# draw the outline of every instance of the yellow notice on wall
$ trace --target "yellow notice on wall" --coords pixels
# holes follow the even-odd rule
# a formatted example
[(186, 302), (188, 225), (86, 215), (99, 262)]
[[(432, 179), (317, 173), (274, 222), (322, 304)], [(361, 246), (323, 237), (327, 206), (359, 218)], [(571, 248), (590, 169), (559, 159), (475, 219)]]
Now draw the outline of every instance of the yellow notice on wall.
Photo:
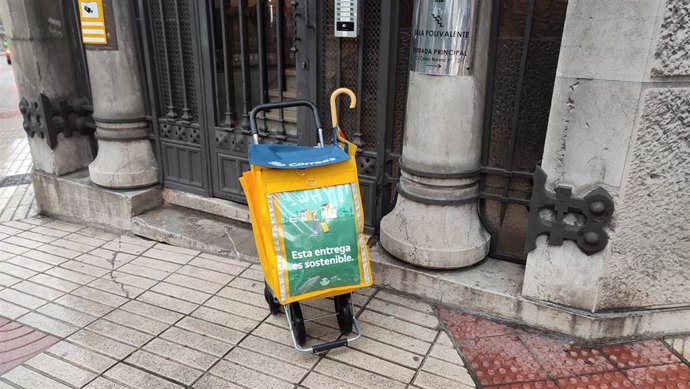
[(107, 38), (105, 20), (102, 0), (78, 0), (79, 6), (82, 37), (83, 44), (98, 45), (107, 45)]

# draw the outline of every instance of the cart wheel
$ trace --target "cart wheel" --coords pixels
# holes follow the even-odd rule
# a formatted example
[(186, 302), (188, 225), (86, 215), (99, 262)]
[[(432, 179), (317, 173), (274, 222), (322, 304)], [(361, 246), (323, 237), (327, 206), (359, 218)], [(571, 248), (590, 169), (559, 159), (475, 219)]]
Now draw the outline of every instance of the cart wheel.
[(277, 299), (275, 299), (271, 290), (268, 286), (269, 285), (265, 284), (264, 292), (264, 296), (268, 305), (269, 309), (272, 314), (275, 314), (280, 312), (280, 304)]
[(350, 333), (352, 331), (353, 323), (353, 315), (352, 308), (350, 300), (350, 294), (345, 294), (343, 295), (339, 295), (334, 297), (335, 312), (336, 310), (338, 324), (341, 331), (344, 334)]
[(301, 308), (298, 302), (294, 302), (289, 304), (288, 309), (290, 309), (290, 314), (292, 322), (292, 331), (294, 332), (297, 342), (301, 347), (306, 341), (306, 335), (305, 324), (302, 313)]

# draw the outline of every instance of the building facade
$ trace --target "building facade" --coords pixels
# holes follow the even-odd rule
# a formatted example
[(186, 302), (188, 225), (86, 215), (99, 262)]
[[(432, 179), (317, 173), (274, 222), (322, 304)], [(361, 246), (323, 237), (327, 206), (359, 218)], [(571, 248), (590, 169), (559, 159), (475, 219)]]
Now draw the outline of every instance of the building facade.
[[(459, 76), (431, 76), (409, 71), (415, 1), (361, 0), (356, 39), (334, 36), (336, 1), (230, 0), (102, 0), (109, 48), (83, 43), (78, 1), (7, 0), (1, 11), (11, 43), (24, 118), (34, 160), (34, 184), (39, 208), (46, 214), (252, 259), (244, 197), (237, 179), (248, 166), (246, 154), (251, 137), (247, 113), (258, 104), (306, 98), (318, 105), (323, 123), (331, 123), (329, 93), (340, 86), (351, 88), (360, 100), (353, 110), (346, 99), (339, 101), (339, 125), (360, 149), (357, 159), (366, 218), (378, 283), (434, 301), (591, 340), (690, 332), (690, 121), (690, 60), (687, 22), (690, 6), (686, 0), (595, 1), (591, 0), (473, 0), (473, 72)], [(311, 112), (283, 108), (259, 117), (260, 141), (312, 145), (317, 140)]]

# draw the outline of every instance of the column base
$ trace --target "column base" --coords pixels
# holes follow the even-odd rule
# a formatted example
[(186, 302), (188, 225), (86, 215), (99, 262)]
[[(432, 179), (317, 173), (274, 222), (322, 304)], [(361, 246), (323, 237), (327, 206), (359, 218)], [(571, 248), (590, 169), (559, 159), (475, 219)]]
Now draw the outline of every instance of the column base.
[(481, 223), (475, 203), (460, 205), (430, 205), (418, 203), (399, 195), (395, 209), (381, 220), (380, 233), (380, 244), (391, 254), (401, 260), (420, 267), (438, 269), (454, 269), (474, 265), (485, 258), (489, 250), (490, 236)]
[(97, 157), (89, 166), (89, 174), (92, 182), (97, 185), (108, 188), (117, 189), (124, 189), (139, 188), (153, 185), (158, 183), (158, 167), (149, 141), (148, 139), (129, 141), (113, 141), (99, 140), (99, 149)]

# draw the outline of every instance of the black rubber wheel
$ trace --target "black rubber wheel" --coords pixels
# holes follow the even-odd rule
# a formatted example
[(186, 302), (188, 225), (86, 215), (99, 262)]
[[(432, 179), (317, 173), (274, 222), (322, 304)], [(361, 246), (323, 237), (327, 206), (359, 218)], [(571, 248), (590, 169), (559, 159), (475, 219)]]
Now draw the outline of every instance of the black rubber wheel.
[(264, 296), (269, 308), (270, 312), (273, 314), (275, 314), (280, 312), (280, 305), (277, 299), (275, 299), (271, 290), (268, 286), (269, 285), (265, 284), (264, 292)]
[(288, 309), (290, 309), (290, 313), (292, 322), (292, 330), (295, 335), (297, 342), (301, 347), (306, 341), (306, 333), (305, 324), (302, 313), (301, 308), (298, 302), (288, 304)]
[(352, 332), (353, 324), (353, 314), (350, 294), (346, 294), (342, 295), (336, 296), (334, 298), (335, 311), (336, 311), (339, 328), (343, 334), (346, 334)]

